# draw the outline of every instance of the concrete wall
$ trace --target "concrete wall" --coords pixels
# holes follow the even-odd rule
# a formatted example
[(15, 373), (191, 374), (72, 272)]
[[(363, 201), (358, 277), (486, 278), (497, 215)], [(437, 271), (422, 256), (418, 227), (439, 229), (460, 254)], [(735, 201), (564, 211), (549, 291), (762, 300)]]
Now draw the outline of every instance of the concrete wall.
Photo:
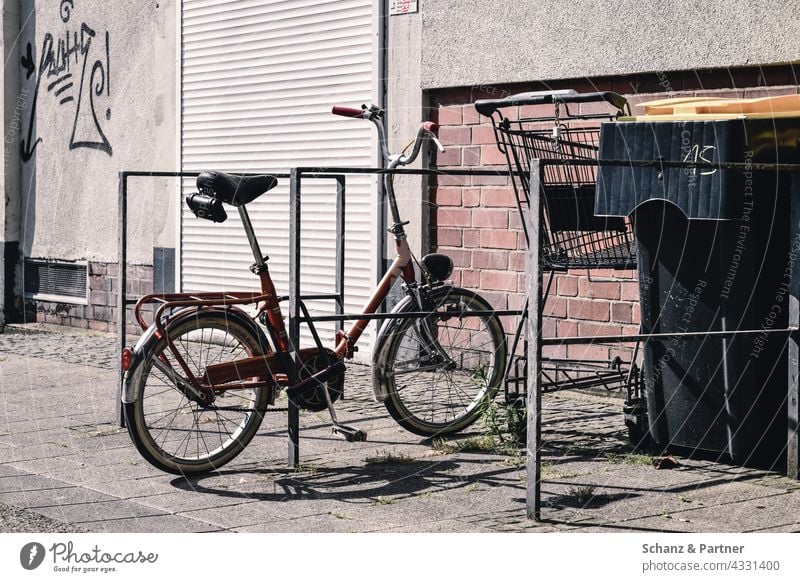
[(793, 0), (774, 2), (743, 2), (739, 0), (716, 0), (705, 2), (690, 0), (570, 0), (431, 0), (421, 2), (422, 20), (422, 50), (421, 83), (423, 88), (433, 88), (619, 75), (641, 72), (668, 71), (795, 62), (800, 58), (800, 2)]
[[(3, 92), (2, 124), (3, 130), (3, 161), (0, 165), (0, 182), (3, 186), (4, 196), (4, 203), (0, 204), (0, 249), (0, 257), (7, 268), (0, 268), (0, 290), (6, 290), (6, 280), (13, 280), (15, 267), (17, 263), (19, 244), (20, 165), (19, 150), (19, 136), (21, 129), (23, 111), (28, 101), (28, 94), (20, 92), (18, 70), (15, 64), (19, 61), (18, 39), (19, 31), (19, 3), (16, 1), (3, 3), (1, 16), (2, 20), (2, 52), (4, 63), (13, 63), (3, 67), (1, 73)], [(9, 315), (13, 315), (16, 303), (13, 292), (0, 291), (0, 324), (5, 323)]]
[[(399, 152), (414, 138), (421, 122), (425, 120), (423, 94), (419, 89), (421, 84), (420, 71), (420, 49), (422, 35), (421, 14), (389, 16), (388, 44), (388, 92), (387, 107), (389, 122), (388, 130), (390, 151)], [(411, 249), (419, 255), (426, 253), (429, 245), (428, 236), (429, 226), (428, 197), (425, 180), (417, 176), (396, 176), (395, 187), (402, 218), (411, 222), (406, 228)], [(389, 243), (389, 259), (393, 258), (394, 244)], [(420, 161), (413, 167), (421, 167)]]
[[(115, 262), (117, 255), (117, 216), (118, 172), (125, 170), (151, 170), (174, 169), (177, 164), (176, 67), (176, 11), (175, 0), (115, 2), (112, 9), (104, 0), (73, 0), (47, 1), (21, 0), (20, 90), (30, 96), (23, 114), (22, 133), (21, 251), (26, 257)], [(178, 191), (174, 182), (138, 179), (131, 182), (130, 223), (130, 262), (152, 264), (153, 246), (174, 246), (174, 207)]]

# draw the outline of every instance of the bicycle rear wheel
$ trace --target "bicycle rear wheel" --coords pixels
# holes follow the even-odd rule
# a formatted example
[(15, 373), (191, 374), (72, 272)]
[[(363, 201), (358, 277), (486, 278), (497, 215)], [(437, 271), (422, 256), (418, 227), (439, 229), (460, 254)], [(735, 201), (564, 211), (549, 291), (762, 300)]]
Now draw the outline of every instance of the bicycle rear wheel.
[[(252, 387), (219, 393), (212, 405), (203, 405), (191, 399), (176, 384), (175, 377), (162, 371), (153, 362), (161, 356), (166, 357), (178, 378), (184, 374), (164, 339), (154, 337), (151, 344), (144, 349), (144, 360), (131, 381), (135, 383), (135, 401), (125, 405), (127, 424), (131, 438), (141, 455), (154, 466), (166, 472), (185, 475), (206, 473), (220, 468), (238, 455), (251, 440), (260, 426), (270, 397), (269, 388)], [(270, 350), (253, 331), (235, 319), (217, 313), (200, 311), (192, 316), (182, 318), (166, 328), (167, 334), (195, 377), (202, 377), (206, 366), (260, 355)]]
[[(391, 416), (402, 426), (413, 433), (429, 437), (454, 433), (474, 423), (482, 413), (482, 405), (492, 400), (496, 394), (504, 373), (507, 345), (501, 322), (494, 314), (470, 316), (471, 311), (493, 311), (488, 302), (474, 292), (452, 287), (441, 287), (430, 290), (431, 304), (423, 307), (432, 314), (425, 317), (393, 320), (382, 330), (373, 364), (378, 367), (375, 377), (383, 385), (378, 388), (388, 395), (384, 403)], [(397, 313), (421, 310), (409, 296), (397, 307)]]

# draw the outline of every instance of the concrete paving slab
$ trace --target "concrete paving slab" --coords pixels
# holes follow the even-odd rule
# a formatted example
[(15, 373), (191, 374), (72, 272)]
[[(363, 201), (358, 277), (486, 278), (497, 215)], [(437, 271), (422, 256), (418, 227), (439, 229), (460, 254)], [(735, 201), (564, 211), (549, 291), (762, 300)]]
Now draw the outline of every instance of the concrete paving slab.
[[(369, 432), (368, 442), (351, 444), (332, 434), (325, 413), (301, 414), (301, 469), (288, 470), (285, 412), (269, 413), (258, 435), (243, 454), (217, 473), (189, 479), (164, 474), (147, 465), (115, 423), (116, 351), (113, 337), (95, 334), (65, 341), (61, 330), (42, 327), (38, 333), (0, 334), (0, 500), (42, 513), (45, 526), (116, 532), (176, 531), (330, 532), (429, 531), (456, 532), (569, 531), (796, 531), (800, 485), (773, 472), (735, 467), (709, 459), (681, 459), (678, 469), (656, 471), (646, 460), (632, 455), (627, 443), (619, 399), (574, 393), (547, 395), (544, 400), (544, 523), (535, 523), (525, 518), (525, 459), (494, 451), (458, 450), (460, 444), (481, 433), (479, 428), (449, 443), (454, 452), (443, 453), (427, 441), (398, 427), (380, 403), (373, 402), (367, 368), (352, 365), (348, 371), (347, 398), (336, 406), (341, 418)], [(8, 528), (18, 528), (17, 521), (7, 521)]]

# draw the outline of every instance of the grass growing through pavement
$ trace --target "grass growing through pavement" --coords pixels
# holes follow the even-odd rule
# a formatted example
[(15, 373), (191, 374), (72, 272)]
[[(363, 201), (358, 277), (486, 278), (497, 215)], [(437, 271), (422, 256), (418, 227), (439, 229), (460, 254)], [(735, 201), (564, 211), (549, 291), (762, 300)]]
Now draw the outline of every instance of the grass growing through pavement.
[(365, 464), (410, 464), (416, 461), (413, 457), (402, 454), (397, 455), (389, 452), (382, 452), (375, 456), (364, 459)]
[(579, 504), (584, 505), (593, 499), (596, 488), (595, 486), (573, 486), (568, 490), (567, 495)]

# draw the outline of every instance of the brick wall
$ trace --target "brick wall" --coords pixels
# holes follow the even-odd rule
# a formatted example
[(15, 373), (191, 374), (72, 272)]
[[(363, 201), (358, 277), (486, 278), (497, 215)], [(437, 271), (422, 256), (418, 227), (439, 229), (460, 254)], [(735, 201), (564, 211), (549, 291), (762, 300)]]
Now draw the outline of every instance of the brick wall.
[[(643, 113), (640, 102), (669, 97), (704, 95), (728, 97), (758, 97), (799, 92), (791, 66), (727, 71), (685, 72), (521, 85), (446, 89), (429, 93), (430, 119), (440, 124), (440, 138), (447, 152), (437, 155), (436, 166), (442, 169), (505, 169), (505, 156), (498, 151), (491, 123), (475, 111), (473, 102), (483, 98), (498, 98), (525, 91), (572, 88), (580, 92), (610, 90), (626, 95), (635, 115)], [(461, 177), (441, 176), (431, 186), (432, 250), (451, 255), (455, 265), (453, 279), (456, 284), (479, 291), (498, 309), (514, 309), (522, 306), (525, 282), (525, 242), (511, 185), (504, 177), (491, 176)], [(597, 270), (592, 272), (576, 271), (556, 275), (544, 313), (543, 331), (544, 337), (636, 333), (639, 322), (638, 285), (634, 271)], [(606, 360), (625, 349), (599, 346), (570, 346), (550, 349), (549, 355)], [(542, 111), (528, 107), (503, 113), (510, 117), (550, 114), (553, 109), (546, 105)], [(515, 323), (509, 319), (504, 322), (507, 333), (513, 331)], [(582, 106), (596, 108), (599, 104), (586, 104)]]
[[(35, 300), (26, 300), (25, 305), (25, 321), (55, 324), (107, 332), (116, 332), (117, 310), (117, 295), (119, 288), (119, 272), (117, 263), (90, 262), (88, 267), (89, 289), (89, 298), (88, 305), (80, 305)], [(153, 267), (146, 265), (129, 265), (127, 272), (127, 294), (131, 297), (137, 297), (153, 292)], [(127, 310), (128, 331), (135, 334), (141, 331), (135, 323), (133, 306), (129, 306)]]

